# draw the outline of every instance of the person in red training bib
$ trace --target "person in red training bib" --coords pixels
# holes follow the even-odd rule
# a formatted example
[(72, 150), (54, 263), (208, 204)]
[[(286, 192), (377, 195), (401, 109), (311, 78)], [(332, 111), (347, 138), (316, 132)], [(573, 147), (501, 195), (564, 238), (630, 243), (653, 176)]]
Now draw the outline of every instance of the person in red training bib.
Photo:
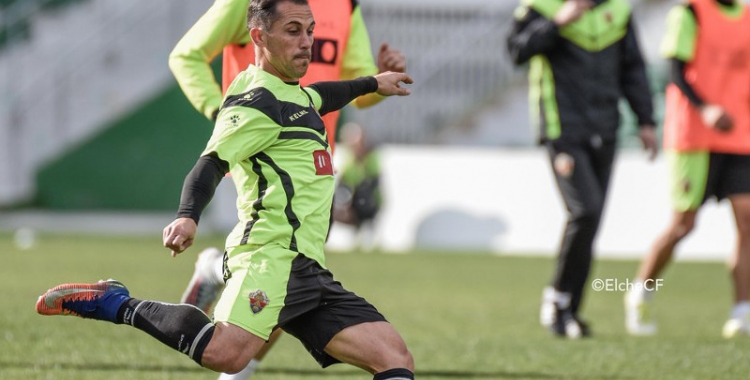
[(626, 316), (626, 328), (632, 335), (654, 335), (658, 330), (651, 312), (653, 296), (661, 282), (660, 276), (672, 258), (677, 245), (694, 229), (698, 209), (709, 199), (729, 199), (734, 213), (737, 229), (737, 247), (730, 262), (730, 269), (734, 287), (734, 305), (722, 332), (727, 339), (739, 335), (750, 335), (750, 85), (750, 16), (750, 7), (736, 0), (692, 0), (672, 8), (668, 16), (668, 31), (662, 45), (663, 54), (671, 63), (671, 83), (667, 88), (663, 143), (670, 167), (673, 216), (668, 228), (657, 238), (648, 254), (641, 263), (632, 290), (625, 296)]

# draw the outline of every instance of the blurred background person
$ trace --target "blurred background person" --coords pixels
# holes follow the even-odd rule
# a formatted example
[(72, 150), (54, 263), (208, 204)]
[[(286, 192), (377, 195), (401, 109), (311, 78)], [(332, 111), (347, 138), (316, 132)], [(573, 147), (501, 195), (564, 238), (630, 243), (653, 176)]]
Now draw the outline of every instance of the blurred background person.
[[(223, 93), (237, 74), (255, 62), (254, 47), (247, 29), (247, 12), (249, 0), (217, 0), (177, 43), (169, 57), (169, 65), (181, 88), (192, 105), (213, 122), (223, 101)], [(405, 72), (407, 59), (400, 51), (390, 48), (386, 42), (380, 46), (376, 62), (373, 57), (369, 37), (358, 2), (354, 0), (309, 0), (316, 22), (312, 52), (312, 59), (306, 74), (299, 82), (303, 86), (320, 81), (357, 78), (387, 71)], [(223, 252), (211, 246), (199, 254), (194, 273), (180, 301), (193, 304), (208, 312), (224, 287), (223, 270)], [(234, 375), (222, 374), (219, 379), (246, 379), (250, 377), (281, 332), (278, 328), (265, 346), (243, 371)], [(218, 205), (213, 208), (213, 212), (222, 212), (234, 209), (236, 194), (230, 184), (225, 184), (217, 191)], [(340, 112), (336, 111), (323, 116), (332, 152), (335, 146), (336, 132)], [(353, 103), (356, 107), (368, 107), (376, 104), (385, 98), (375, 93), (358, 97)], [(215, 79), (210, 63), (222, 53), (222, 88)]]
[(653, 318), (651, 301), (656, 280), (672, 259), (676, 247), (694, 228), (698, 211), (708, 198), (729, 199), (734, 216), (737, 233), (737, 242), (729, 265), (734, 291), (734, 305), (722, 332), (727, 339), (739, 335), (750, 335), (750, 87), (750, 14), (748, 6), (736, 0), (692, 0), (672, 8), (667, 18), (667, 32), (662, 42), (662, 52), (671, 64), (671, 82), (666, 93), (666, 110), (664, 126), (664, 147), (668, 155), (671, 174), (672, 218), (670, 224), (654, 242), (648, 254), (642, 261), (636, 277), (635, 286), (625, 297), (626, 328), (632, 335), (654, 335), (658, 330)]
[(381, 171), (379, 154), (374, 144), (367, 138), (365, 130), (360, 124), (349, 122), (344, 125), (341, 130), (342, 140), (348, 151), (347, 159), (340, 168), (338, 174), (338, 182), (334, 199), (333, 217), (335, 221), (352, 226), (355, 231), (356, 249), (374, 250), (374, 223), (382, 205), (382, 195), (380, 183)]
[(515, 64), (530, 63), (529, 73), (531, 118), (539, 128), (539, 141), (546, 148), (558, 187), (568, 212), (568, 218), (557, 258), (557, 267), (550, 286), (544, 290), (539, 322), (558, 336), (577, 338), (591, 334), (588, 325), (579, 315), (587, 280), (591, 267), (594, 241), (600, 225), (617, 146), (617, 133), (620, 123), (619, 99), (623, 94), (638, 118), (639, 134), (644, 148), (649, 151), (652, 158), (657, 154), (652, 99), (647, 79), (645, 65), (635, 34), (630, 6), (626, 0), (534, 0), (522, 2), (515, 12), (515, 19), (507, 41), (509, 51)]

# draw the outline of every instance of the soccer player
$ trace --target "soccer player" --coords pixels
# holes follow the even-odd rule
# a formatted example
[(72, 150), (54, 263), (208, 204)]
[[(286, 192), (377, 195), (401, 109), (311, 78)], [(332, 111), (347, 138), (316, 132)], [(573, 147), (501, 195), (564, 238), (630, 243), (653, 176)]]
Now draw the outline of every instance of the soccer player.
[(112, 279), (93, 284), (64, 284), (48, 290), (37, 302), (37, 312), (44, 315), (72, 315), (134, 326), (188, 356), (204, 367), (220, 372), (235, 373), (241, 371), (265, 343), (274, 329), (281, 328), (301, 341), (323, 368), (341, 361), (369, 371), (375, 380), (413, 380), (413, 359), (400, 335), (370, 303), (344, 288), (326, 268), (324, 250), (334, 188), (333, 170), (327, 134), (320, 116), (342, 107), (358, 96), (373, 92), (385, 96), (410, 94), (400, 83), (413, 83), (406, 73), (389, 72), (342, 82), (320, 82), (304, 88), (298, 84), (311, 62), (315, 20), (306, 0), (252, 0), (248, 12), (248, 29), (255, 45), (256, 63), (238, 75), (227, 90), (227, 96), (217, 116), (216, 126), (206, 148), (185, 180), (176, 219), (164, 229), (163, 244), (176, 256), (193, 244), (200, 215), (221, 180), (228, 171), (237, 188), (240, 222), (227, 239), (226, 287), (214, 311), (214, 322), (201, 310), (190, 304), (173, 304), (132, 298), (124, 285)]
[[(255, 62), (254, 47), (246, 28), (247, 11), (249, 0), (217, 0), (177, 43), (169, 57), (169, 65), (175, 77), (191, 104), (213, 122), (223, 99), (222, 90), (225, 91), (237, 74)], [(310, 0), (309, 3), (317, 22), (312, 50), (312, 58), (307, 72), (299, 82), (304, 85), (320, 81), (348, 79), (389, 71), (405, 72), (407, 61), (401, 52), (384, 43), (380, 47), (376, 63), (373, 57), (368, 33), (357, 0)], [(193, 304), (208, 313), (224, 287), (223, 270), (223, 251), (211, 246), (199, 254), (192, 277), (180, 301)], [(242, 372), (233, 376), (221, 375), (220, 380), (243, 380), (250, 377), (282, 331), (277, 330), (267, 344)], [(337, 126), (340, 113), (338, 109), (323, 116), (332, 152), (335, 147)], [(357, 98), (352, 104), (360, 108), (369, 107), (384, 99), (375, 92)], [(209, 63), (222, 53), (222, 89), (215, 79)], [(218, 197), (224, 195), (220, 188)]]
[(538, 124), (540, 142), (546, 148), (558, 187), (569, 213), (558, 255), (557, 266), (551, 285), (544, 290), (539, 322), (558, 336), (577, 338), (590, 334), (588, 325), (578, 317), (592, 261), (594, 240), (600, 225), (616, 150), (617, 131), (620, 123), (619, 100), (623, 94), (638, 118), (639, 134), (644, 147), (654, 157), (657, 149), (653, 116), (652, 98), (648, 85), (645, 66), (635, 35), (630, 6), (626, 0), (524, 0), (516, 10), (514, 23), (507, 41), (510, 53), (516, 65), (530, 62), (529, 76), (531, 118)]
[(727, 339), (739, 335), (750, 335), (750, 105), (750, 57), (750, 7), (734, 0), (691, 0), (684, 4), (675, 6), (668, 15), (668, 30), (662, 42), (662, 53), (671, 63), (671, 84), (667, 87), (664, 129), (664, 147), (668, 155), (671, 174), (672, 220), (666, 229), (654, 242), (648, 254), (641, 263), (636, 279), (637, 286), (625, 296), (626, 328), (632, 335), (652, 335), (658, 331), (650, 312), (655, 280), (663, 271), (671, 259), (678, 244), (693, 230), (698, 210), (709, 198), (728, 199), (731, 204), (737, 228), (737, 244), (729, 265), (734, 288), (734, 305), (722, 332)]

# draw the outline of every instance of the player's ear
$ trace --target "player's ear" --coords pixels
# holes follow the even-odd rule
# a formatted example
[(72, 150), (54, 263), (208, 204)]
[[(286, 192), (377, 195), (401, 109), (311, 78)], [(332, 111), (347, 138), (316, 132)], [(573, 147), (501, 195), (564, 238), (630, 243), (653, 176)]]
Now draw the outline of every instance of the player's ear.
[(251, 28), (250, 31), (250, 35), (253, 42), (256, 46), (260, 46), (264, 45), (266, 36), (260, 28)]

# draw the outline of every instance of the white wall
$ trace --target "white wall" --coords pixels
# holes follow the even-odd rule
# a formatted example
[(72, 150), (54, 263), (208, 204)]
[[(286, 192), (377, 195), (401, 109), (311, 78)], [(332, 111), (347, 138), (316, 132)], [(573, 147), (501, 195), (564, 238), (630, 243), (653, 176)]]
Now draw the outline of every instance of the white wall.
[[(385, 146), (382, 151), (383, 181), (386, 202), (375, 227), (376, 242), (382, 249), (403, 254), (417, 248), (480, 251), (517, 255), (554, 255), (566, 217), (542, 149), (513, 150), (468, 148)], [(618, 158), (604, 220), (597, 244), (597, 256), (613, 258), (640, 258), (670, 219), (666, 164), (661, 157), (651, 164), (639, 151), (623, 151)], [(157, 235), (173, 217), (173, 213), (143, 214), (18, 212), (0, 214), (0, 231), (31, 228), (41, 232), (84, 232)], [(735, 235), (730, 208), (726, 202), (718, 203), (710, 201), (699, 215), (697, 230), (679, 247), (677, 259), (706, 260), (724, 260), (733, 248)], [(235, 196), (231, 181), (224, 181), (201, 221), (200, 234), (226, 234), (236, 221)], [(350, 249), (354, 242), (352, 231), (341, 223), (335, 223), (328, 245), (329, 251)], [(336, 160), (340, 162), (347, 154), (344, 146), (337, 148)]]
[[(460, 148), (386, 146), (382, 152), (386, 204), (376, 226), (377, 243), (385, 250), (403, 252), (418, 248), (451, 248), (492, 251), (501, 254), (553, 254), (558, 246), (565, 218), (564, 209), (542, 149), (515, 150)], [(601, 257), (641, 257), (668, 222), (671, 215), (667, 185), (668, 174), (662, 156), (652, 163), (638, 151), (622, 151), (618, 158), (604, 220), (597, 244), (597, 254)], [(726, 201), (719, 204), (711, 200), (700, 213), (696, 231), (679, 247), (678, 258), (701, 259), (724, 259), (732, 249), (735, 235), (730, 208)], [(346, 249), (352, 245), (351, 229), (336, 223), (329, 244), (330, 249)]]

